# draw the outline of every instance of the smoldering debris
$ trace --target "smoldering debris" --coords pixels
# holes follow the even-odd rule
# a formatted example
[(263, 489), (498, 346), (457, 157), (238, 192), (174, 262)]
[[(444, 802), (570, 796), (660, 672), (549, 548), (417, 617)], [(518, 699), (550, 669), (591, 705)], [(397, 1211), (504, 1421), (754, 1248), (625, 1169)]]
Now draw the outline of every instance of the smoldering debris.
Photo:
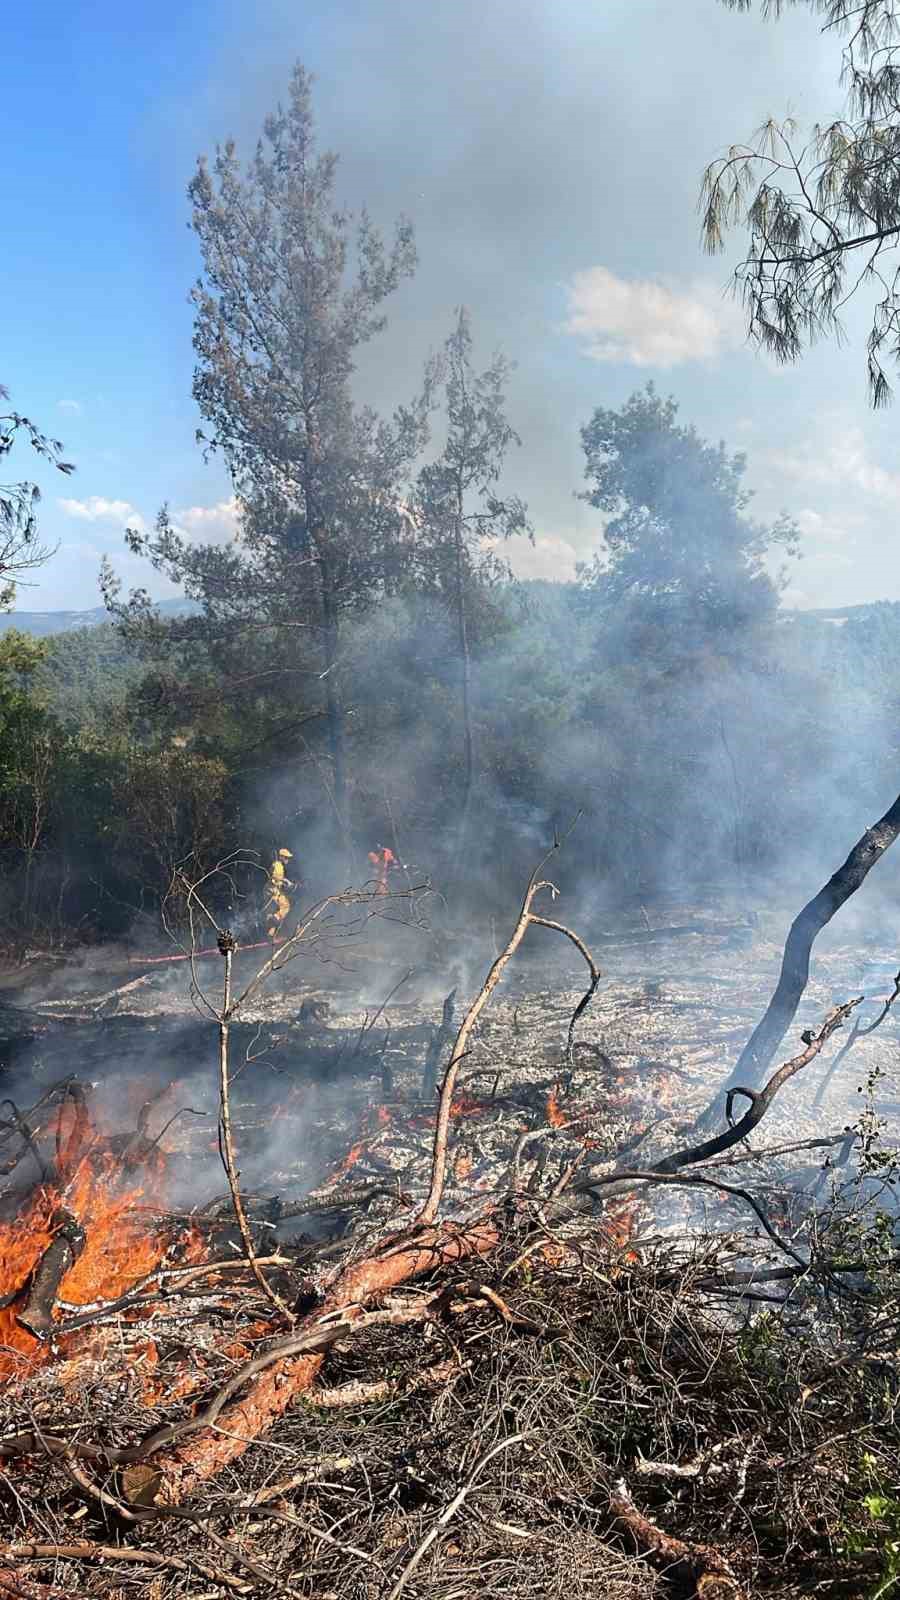
[[(832, 1004), (847, 956), (810, 987), (808, 1041), (751, 1146), (738, 1126), (720, 1136), (718, 1154), (691, 1151), (691, 1122), (705, 1101), (711, 1058), (724, 1073), (766, 989), (770, 951), (757, 936), (735, 982), (733, 933), (707, 927), (653, 946), (654, 971), (637, 965), (634, 945), (614, 949), (569, 1050), (570, 1021), (585, 992), (584, 966), (541, 940), (467, 1033), (482, 988), (438, 1005), (400, 996), (366, 1008), (334, 986), (326, 1012), (289, 976), (254, 1016), (230, 1023), (231, 1125), (239, 1155), (243, 1235), (218, 1160), (215, 1018), (171, 1014), (148, 986), (130, 986), (117, 1016), (31, 1022), (15, 1067), (20, 1084), (78, 1062), (88, 1086), (67, 1074), (30, 1102), (7, 1100), (0, 1132), (0, 1303), (4, 1366), (0, 1381), (0, 1492), (12, 1515), (0, 1549), (33, 1594), (69, 1590), (111, 1596), (131, 1577), (172, 1596), (243, 1592), (465, 1594), (473, 1570), (489, 1593), (506, 1594), (527, 1547), (529, 1592), (539, 1595), (793, 1596), (796, 1574), (825, 1595), (865, 1581), (869, 1546), (838, 1546), (834, 1531), (866, 1514), (852, 1498), (858, 1437), (878, 1473), (896, 1471), (882, 1330), (891, 1316), (890, 1247), (866, 1230), (858, 1196), (890, 1178), (862, 1124), (847, 1130), (848, 1075), (828, 1089), (826, 1128), (811, 1109), (818, 1078), (853, 1006)], [(853, 1045), (853, 1078), (888, 1070), (891, 1034), (878, 1029)], [(438, 1039), (445, 1146), (431, 1082)]]

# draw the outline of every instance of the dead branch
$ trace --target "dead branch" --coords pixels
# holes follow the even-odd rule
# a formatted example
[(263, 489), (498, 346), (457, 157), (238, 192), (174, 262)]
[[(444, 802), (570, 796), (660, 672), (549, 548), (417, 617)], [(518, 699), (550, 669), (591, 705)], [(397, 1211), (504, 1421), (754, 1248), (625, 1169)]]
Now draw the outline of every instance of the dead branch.
[(859, 1019), (855, 1019), (851, 1033), (823, 1076), (813, 1100), (813, 1108), (819, 1108), (833, 1078), (859, 1038), (868, 1036), (880, 1027), (888, 1015), (900, 992), (900, 971), (895, 975), (893, 993), (882, 1003), (882, 1009), (873, 1021), (865, 1028), (860, 1027)]
[[(200, 1278), (251, 1270), (250, 1264), (242, 1258), (165, 1269), (149, 1274), (130, 1290), (113, 1300), (96, 1304), (88, 1310), (76, 1313), (54, 1327), (54, 1335), (62, 1336), (124, 1311), (151, 1305), (163, 1299), (186, 1292), (191, 1284)], [(292, 1264), (289, 1257), (276, 1254), (256, 1258), (259, 1266), (288, 1266)], [(156, 1289), (147, 1289), (154, 1284)]]
[(669, 1178), (686, 1168), (720, 1155), (744, 1140), (763, 1119), (779, 1091), (787, 1081), (817, 1057), (826, 1042), (861, 1001), (861, 997), (834, 1007), (825, 1019), (817, 1035), (810, 1038), (803, 1052), (781, 1065), (761, 1091), (734, 1086), (726, 1098), (726, 1110), (730, 1119), (733, 1100), (739, 1093), (751, 1101), (748, 1109), (742, 1118), (714, 1137), (670, 1154), (655, 1161), (646, 1168), (625, 1171), (618, 1169), (600, 1176), (592, 1176), (590, 1172), (570, 1192), (583, 1194), (601, 1185), (609, 1191), (609, 1197), (627, 1191), (635, 1176), (641, 1173), (661, 1179)]
[(566, 1062), (570, 1069), (574, 1066), (574, 1034), (576, 1025), (586, 1010), (598, 988), (602, 974), (597, 966), (589, 949), (577, 934), (566, 926), (555, 920), (536, 915), (531, 918), (535, 923), (561, 933), (571, 941), (582, 956), (588, 967), (591, 981), (588, 989), (576, 1007), (570, 1020), (567, 1033)]
[[(827, 1015), (817, 1035), (804, 1035), (805, 1048), (803, 1052), (783, 1063), (760, 1090), (738, 1083), (732, 1084), (725, 1094), (725, 1115), (731, 1125), (721, 1133), (679, 1152), (675, 1152), (654, 1165), (659, 1172), (673, 1172), (720, 1154), (747, 1137), (762, 1120), (782, 1086), (818, 1056), (826, 1042), (864, 998), (860, 996), (849, 1002), (834, 1007)], [(736, 1124), (731, 1121), (733, 1102), (739, 1095), (751, 1101), (748, 1109)]]
[(541, 889), (552, 886), (539, 879), (538, 874), (548, 858), (549, 854), (531, 876), (516, 923), (505, 948), (493, 962), (480, 990), (468, 1008), (458, 1032), (444, 1076), (439, 1103), (434, 1136), (431, 1184), (428, 1196), (416, 1220), (423, 1225), (432, 1225), (437, 1217), (445, 1183), (447, 1159), (447, 1143), (453, 1097), (460, 1064), (467, 1052), (470, 1035), (480, 1015), (487, 1005), (509, 962), (522, 941), (532, 918), (531, 907), (535, 897)]
[[(600, 976), (586, 946), (573, 932), (563, 925), (533, 913), (532, 908), (535, 897), (544, 887), (556, 894), (554, 886), (539, 876), (546, 863), (563, 842), (557, 837), (551, 848), (534, 870), (528, 883), (517, 920), (506, 946), (494, 960), (482, 985), (463, 1018), (445, 1073), (440, 1096), (434, 1136), (431, 1184), (429, 1194), (417, 1220), (419, 1224), (432, 1225), (437, 1217), (445, 1183), (447, 1160), (447, 1143), (453, 1098), (460, 1065), (466, 1054), (471, 1033), (497, 986), (508, 963), (519, 947), (530, 924), (537, 923), (561, 932), (575, 944), (588, 963), (593, 979)], [(570, 1025), (570, 1040), (574, 1024), (596, 987), (594, 982), (592, 988)]]
[(666, 1172), (660, 1169), (649, 1169), (616, 1170), (609, 1175), (586, 1179), (574, 1189), (574, 1193), (585, 1193), (607, 1188), (610, 1192), (609, 1197), (626, 1191), (636, 1182), (705, 1188), (733, 1196), (749, 1206), (774, 1244), (797, 1264), (800, 1270), (807, 1270), (808, 1264), (774, 1229), (760, 1203), (748, 1190), (697, 1174)]
[(220, 1103), (219, 1146), (245, 1254), (255, 1279), (271, 1304), (276, 1308), (289, 1324), (293, 1325), (296, 1319), (284, 1300), (271, 1285), (259, 1265), (252, 1235), (242, 1200), (235, 1156), (230, 1109), (229, 1080), (229, 1035), (232, 1012), (231, 978), (235, 941), (233, 935), (226, 930), (219, 934), (219, 948), (223, 958), (224, 968), (222, 1006), (218, 1022), (219, 1042), (219, 1095)]
[(225, 1587), (240, 1593), (246, 1593), (250, 1586), (222, 1571), (220, 1567), (213, 1569), (194, 1559), (189, 1562), (175, 1555), (163, 1555), (157, 1552), (114, 1545), (105, 1545), (86, 1540), (73, 1543), (19, 1543), (0, 1546), (0, 1555), (22, 1561), (47, 1560), (60, 1560), (94, 1562), (118, 1562), (152, 1568), (184, 1572), (194, 1569)]
[(639, 1550), (654, 1557), (667, 1571), (667, 1575), (672, 1573), (689, 1575), (694, 1580), (696, 1600), (747, 1600), (746, 1592), (736, 1579), (728, 1563), (720, 1553), (709, 1546), (688, 1543), (664, 1532), (638, 1509), (625, 1481), (621, 1479), (615, 1483), (609, 1497), (610, 1509), (615, 1517), (629, 1529)]
[(441, 1530), (451, 1521), (476, 1483), (479, 1476), (492, 1459), (505, 1450), (524, 1442), (526, 1434), (518, 1433), (500, 1441), (481, 1457), (473, 1469), (468, 1479), (441, 1514), (425, 1538), (416, 1549), (389, 1593), (387, 1600), (397, 1600), (408, 1581), (440, 1534)]
[(732, 1073), (700, 1120), (700, 1126), (708, 1126), (718, 1118), (722, 1095), (742, 1084), (754, 1089), (758, 1086), (793, 1020), (808, 981), (811, 950), (817, 935), (843, 905), (861, 886), (869, 872), (900, 834), (900, 799), (899, 795), (883, 817), (863, 834), (839, 869), (797, 916), (787, 936), (778, 983), (764, 1014), (744, 1048)]
[(417, 1392), (443, 1389), (452, 1378), (464, 1369), (457, 1359), (449, 1358), (416, 1375), (412, 1382), (389, 1379), (378, 1379), (367, 1382), (356, 1379), (331, 1389), (309, 1389), (305, 1400), (319, 1410), (335, 1410), (378, 1402)]

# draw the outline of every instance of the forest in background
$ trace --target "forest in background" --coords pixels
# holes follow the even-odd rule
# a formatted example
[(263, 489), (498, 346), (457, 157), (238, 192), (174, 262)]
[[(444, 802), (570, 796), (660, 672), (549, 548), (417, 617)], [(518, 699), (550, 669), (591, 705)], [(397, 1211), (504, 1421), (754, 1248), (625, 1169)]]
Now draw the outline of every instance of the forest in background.
[[(562, 878), (589, 879), (593, 901), (604, 909), (681, 888), (687, 896), (727, 887), (756, 904), (816, 829), (816, 851), (839, 852), (866, 811), (875, 814), (896, 770), (900, 656), (900, 604), (856, 608), (840, 626), (821, 617), (777, 612), (722, 640), (696, 637), (685, 655), (638, 605), (627, 626), (647, 629), (640, 653), (632, 653), (596, 585), (504, 581), (484, 594), (473, 643), (478, 806), (466, 853), (463, 886), (486, 914), (511, 905), (537, 851), (582, 808), (583, 813)], [(254, 682), (237, 650), (230, 668), (205, 641), (201, 615), (163, 619), (152, 643), (127, 639), (115, 622), (36, 640), (10, 629), (2, 638), (3, 933), (7, 944), (117, 938), (133, 929), (152, 942), (176, 866), (202, 872), (236, 849), (256, 851), (264, 864), (284, 843), (293, 849), (307, 900), (332, 888), (341, 863), (335, 859), (323, 722), (315, 697), (277, 676)], [(465, 777), (455, 692), (458, 671), (446, 616), (438, 599), (415, 593), (382, 598), (355, 630), (353, 657), (345, 666), (354, 876), (367, 876), (367, 852), (382, 841), (439, 883)]]
[[(289, 848), (298, 904), (370, 876), (369, 853), (385, 845), (452, 905), (488, 915), (511, 906), (540, 851), (579, 817), (577, 839), (559, 879), (594, 911), (667, 894), (733, 893), (749, 912), (774, 885), (785, 895), (845, 850), (866, 814), (879, 814), (896, 785), (898, 606), (868, 605), (835, 622), (780, 608), (799, 537), (789, 514), (766, 526), (753, 518), (747, 459), (702, 436), (652, 384), (579, 420), (585, 477), (570, 489), (596, 513), (596, 551), (572, 583), (516, 582), (507, 555), (534, 531), (515, 483), (519, 439), (508, 416), (509, 358), (479, 355), (482, 335), (465, 307), (452, 312), (445, 344), (426, 360), (418, 391), (381, 417), (355, 397), (356, 364), (385, 328), (387, 302), (418, 266), (411, 226), (401, 217), (391, 237), (337, 208), (337, 157), (317, 149), (310, 77), (297, 65), (286, 104), (268, 118), (256, 155), (243, 166), (232, 143), (201, 160), (188, 190), (203, 269), (193, 291), (199, 442), (226, 462), (239, 514), (236, 537), (205, 544), (187, 536), (163, 506), (153, 530), (125, 530), (126, 545), (185, 597), (159, 610), (145, 587), (125, 595), (109, 564), (100, 577), (108, 624), (44, 639), (10, 628), (0, 635), (0, 935), (8, 946), (157, 936), (178, 910), (177, 874), (196, 879), (236, 852), (253, 859), (227, 911), (241, 928), (260, 925), (273, 852)], [(0, 564), (5, 575), (43, 560), (27, 484), (0, 505), (23, 537)], [(5, 453), (18, 431), (63, 473), (62, 445), (13, 412), (0, 442)]]

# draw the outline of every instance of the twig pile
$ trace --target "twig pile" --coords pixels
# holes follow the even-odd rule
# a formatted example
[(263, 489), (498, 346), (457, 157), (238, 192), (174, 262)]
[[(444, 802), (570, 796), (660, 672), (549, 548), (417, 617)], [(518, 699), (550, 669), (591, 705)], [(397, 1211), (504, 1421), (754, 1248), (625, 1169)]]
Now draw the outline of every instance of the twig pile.
[[(889, 1243), (876, 1261), (869, 1236), (808, 1209), (802, 1227), (711, 1167), (747, 1160), (746, 1142), (785, 1083), (815, 1059), (859, 1002), (838, 1004), (761, 1090), (732, 1090), (726, 1129), (691, 1146), (579, 1153), (551, 1174), (520, 1137), (491, 1192), (450, 1190), (454, 1096), (474, 1025), (531, 923), (555, 928), (579, 947), (591, 974), (582, 1014), (600, 977), (588, 950), (568, 929), (532, 909), (545, 883), (536, 871), (510, 939), (463, 1018), (443, 1077), (428, 1177), (401, 1181), (386, 1213), (356, 1186), (322, 1197), (336, 1225), (322, 1236), (263, 1250), (240, 1179), (230, 1108), (228, 1034), (236, 1016), (228, 930), (217, 930), (225, 969), (224, 1002), (209, 1013), (219, 1033), (220, 1144), (243, 1249), (241, 1259), (217, 1260), (215, 1229), (170, 1242), (154, 1268), (112, 1302), (83, 1307), (52, 1326), (58, 1359), (28, 1371), (0, 1395), (0, 1595), (51, 1600), (78, 1593), (113, 1597), (152, 1583), (156, 1597), (268, 1592), (294, 1597), (465, 1600), (475, 1595), (589, 1596), (617, 1600), (668, 1594), (720, 1600), (862, 1593), (877, 1580), (888, 1542), (872, 1536), (871, 1486), (897, 1483), (894, 1253)], [(609, 1200), (689, 1187), (741, 1207), (757, 1238), (717, 1232), (684, 1244), (615, 1236), (608, 1223)], [(573, 1017), (565, 1056), (573, 1066)]]

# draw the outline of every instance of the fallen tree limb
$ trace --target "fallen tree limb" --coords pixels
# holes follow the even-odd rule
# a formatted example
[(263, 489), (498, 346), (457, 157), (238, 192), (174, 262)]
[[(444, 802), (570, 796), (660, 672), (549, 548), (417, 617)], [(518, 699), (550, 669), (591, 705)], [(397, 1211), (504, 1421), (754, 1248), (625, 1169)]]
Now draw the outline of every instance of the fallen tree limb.
[(699, 1126), (709, 1126), (719, 1118), (723, 1096), (741, 1084), (753, 1089), (759, 1086), (795, 1015), (808, 981), (811, 950), (818, 933), (861, 886), (869, 872), (900, 834), (900, 798), (899, 794), (885, 815), (864, 833), (841, 866), (797, 916), (788, 933), (778, 983), (764, 1014), (748, 1040), (733, 1071), (699, 1122)]
[(610, 1509), (615, 1518), (629, 1529), (641, 1554), (650, 1554), (665, 1569), (668, 1576), (690, 1575), (694, 1582), (694, 1593), (698, 1600), (748, 1600), (747, 1593), (738, 1582), (725, 1558), (710, 1546), (689, 1543), (664, 1532), (639, 1510), (624, 1480), (620, 1479), (615, 1484), (609, 1496)]
[(878, 1029), (886, 1019), (900, 993), (900, 971), (895, 975), (893, 991), (882, 1004), (881, 1010), (871, 1023), (863, 1029), (857, 1018), (849, 1037), (824, 1074), (818, 1087), (813, 1102), (814, 1109), (820, 1106), (833, 1078), (858, 1039), (866, 1037)]
[[(826, 1042), (864, 998), (860, 996), (849, 1002), (832, 1007), (816, 1036), (803, 1034), (806, 1047), (803, 1052), (783, 1063), (761, 1089), (739, 1083), (732, 1084), (725, 1092), (725, 1114), (730, 1125), (722, 1132), (687, 1149), (673, 1153), (654, 1165), (657, 1171), (673, 1172), (720, 1154), (746, 1138), (763, 1119), (777, 1094), (784, 1084), (817, 1057)], [(749, 1108), (737, 1122), (731, 1122), (733, 1103), (738, 1095), (750, 1100)]]
[[(367, 1301), (426, 1273), (467, 1258), (490, 1253), (500, 1242), (499, 1224), (490, 1214), (461, 1229), (430, 1229), (346, 1269), (317, 1313), (289, 1339), (279, 1342), (265, 1354), (244, 1366), (200, 1415), (152, 1434), (131, 1459), (152, 1460), (160, 1481), (158, 1495), (166, 1504), (178, 1503), (242, 1454), (249, 1444), (260, 1438), (300, 1395), (308, 1391), (321, 1367), (325, 1349), (339, 1337), (346, 1336)], [(252, 1376), (257, 1378), (242, 1399), (227, 1404)], [(176, 1447), (161, 1457), (156, 1453), (171, 1444)]]
[(484, 1468), (499, 1454), (524, 1441), (526, 1436), (520, 1432), (500, 1441), (479, 1459), (466, 1482), (442, 1512), (429, 1532), (416, 1549), (389, 1593), (387, 1600), (398, 1600), (408, 1581), (440, 1534), (441, 1530), (451, 1521), (476, 1483)]

